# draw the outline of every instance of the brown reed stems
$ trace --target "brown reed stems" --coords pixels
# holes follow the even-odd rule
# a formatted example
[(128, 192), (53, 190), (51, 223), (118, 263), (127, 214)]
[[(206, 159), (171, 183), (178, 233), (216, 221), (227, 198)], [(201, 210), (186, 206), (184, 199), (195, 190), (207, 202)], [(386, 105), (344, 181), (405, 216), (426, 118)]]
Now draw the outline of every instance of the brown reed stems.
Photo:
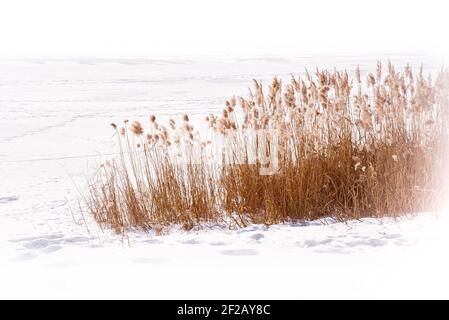
[[(437, 201), (444, 189), (447, 169), (449, 74), (448, 70), (441, 70), (434, 79), (424, 76), (422, 68), (417, 74), (408, 66), (400, 73), (389, 63), (385, 69), (379, 61), (375, 73), (369, 73), (364, 81), (358, 67), (352, 80), (346, 71), (317, 70), (313, 75), (307, 71), (305, 77), (293, 78), (285, 84), (276, 77), (265, 91), (261, 82), (255, 80), (249, 98), (234, 97), (227, 101), (221, 116), (210, 114), (205, 118), (213, 139), (207, 141), (191, 126), (189, 116), (184, 114), (178, 126), (173, 118), (169, 123), (169, 129), (159, 123), (153, 114), (145, 126), (138, 122), (125, 122), (123, 127), (111, 124), (118, 134), (121, 156), (106, 163), (91, 180), (86, 205), (98, 223), (110, 226), (120, 233), (130, 229), (159, 230), (177, 223), (187, 230), (208, 223), (217, 223), (235, 227), (243, 227), (252, 223), (274, 224), (282, 222), (312, 220), (331, 216), (342, 221), (367, 217), (395, 217), (410, 213), (438, 209)], [(262, 154), (276, 144), (276, 156), (267, 164), (259, 150), (263, 140), (257, 134), (261, 132), (276, 132), (276, 137), (268, 135)], [(267, 174), (260, 173), (274, 161), (278, 164), (276, 170)], [(227, 149), (218, 151), (213, 147), (223, 145), (225, 140)], [(250, 151), (256, 147), (259, 151), (254, 156)]]

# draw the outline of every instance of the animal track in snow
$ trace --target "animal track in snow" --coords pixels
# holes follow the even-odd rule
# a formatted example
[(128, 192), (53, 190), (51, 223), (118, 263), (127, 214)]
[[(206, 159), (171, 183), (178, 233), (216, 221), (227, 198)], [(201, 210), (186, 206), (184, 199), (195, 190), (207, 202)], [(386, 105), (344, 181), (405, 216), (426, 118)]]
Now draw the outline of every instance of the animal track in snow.
[(94, 239), (92, 237), (78, 236), (73, 236), (75, 237), (70, 237), (63, 240), (66, 243), (80, 243), (87, 242)]
[(260, 233), (256, 233), (250, 236), (250, 238), (254, 240), (258, 241), (266, 236), (263, 235), (265, 234)]
[[(44, 238), (42, 239), (38, 239), (23, 243), (23, 247), (27, 249), (42, 249), (48, 247), (48, 246), (53, 243)], [(55, 242), (58, 243), (59, 243), (59, 241)]]
[(326, 238), (328, 239), (316, 240), (312, 239), (304, 240), (300, 242), (296, 242), (298, 246), (307, 248), (311, 247), (315, 247), (320, 245), (324, 245), (329, 243), (332, 242), (332, 239)]
[(195, 239), (192, 239), (181, 241), (182, 244), (199, 244), (202, 242), (200, 241), (199, 240), (194, 238)]
[(0, 197), (0, 204), (5, 204), (10, 202), (19, 200), (19, 197), (17, 196), (8, 196), (4, 197)]
[(368, 240), (359, 240), (346, 242), (346, 245), (350, 247), (365, 246), (378, 247), (383, 246), (388, 244), (388, 241), (379, 239), (370, 239)]
[(58, 245), (53, 245), (49, 246), (43, 249), (42, 251), (46, 253), (51, 253), (59, 250), (63, 248), (62, 246)]
[(402, 237), (402, 235), (400, 234), (387, 234), (383, 235), (383, 238), (388, 239), (397, 239)]
[(161, 244), (162, 242), (161, 240), (157, 239), (148, 239), (141, 241), (146, 244)]
[(95, 238), (86, 236), (76, 236), (66, 237), (61, 233), (55, 233), (53, 234), (46, 234), (38, 236), (31, 236), (21, 237), (14, 239), (10, 239), (9, 242), (19, 244), (19, 250), (28, 250), (28, 252), (23, 253), (15, 257), (12, 261), (17, 262), (29, 260), (35, 258), (40, 254), (46, 254), (55, 252), (60, 250), (68, 246), (86, 245), (91, 246), (91, 241)]
[(214, 246), (223, 246), (228, 245), (228, 243), (221, 241), (213, 241), (215, 242), (210, 242), (209, 245)]
[(59, 239), (64, 237), (65, 236), (61, 233), (54, 233), (56, 234), (51, 234), (38, 236), (34, 236), (20, 237), (15, 239), (11, 239), (8, 241), (14, 243), (18, 242), (29, 241), (42, 239), (49, 240)]

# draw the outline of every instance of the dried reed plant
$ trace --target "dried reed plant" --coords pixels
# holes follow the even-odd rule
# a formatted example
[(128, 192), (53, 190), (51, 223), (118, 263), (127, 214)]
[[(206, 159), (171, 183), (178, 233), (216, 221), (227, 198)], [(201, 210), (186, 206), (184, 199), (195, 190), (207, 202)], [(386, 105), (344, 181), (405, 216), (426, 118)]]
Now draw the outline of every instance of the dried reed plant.
[[(124, 123), (123, 127), (112, 124), (119, 140), (120, 157), (107, 162), (91, 180), (86, 205), (98, 223), (113, 227), (118, 233), (131, 229), (160, 230), (177, 223), (187, 230), (206, 223), (218, 223), (234, 227), (243, 227), (253, 223), (272, 224), (289, 221), (300, 221), (331, 217), (342, 221), (367, 217), (392, 217), (439, 208), (436, 201), (444, 190), (448, 155), (449, 71), (442, 69), (434, 78), (424, 76), (422, 68), (416, 74), (408, 64), (401, 73), (389, 62), (385, 69), (379, 61), (375, 73), (369, 73), (364, 80), (358, 67), (352, 80), (346, 71), (317, 70), (313, 74), (306, 71), (305, 77), (292, 78), (285, 84), (275, 77), (266, 92), (261, 82), (256, 80), (248, 98), (233, 97), (227, 101), (221, 115), (208, 115), (205, 120), (213, 137), (210, 141), (203, 139), (190, 123), (188, 114), (183, 116), (179, 125), (171, 118), (168, 129), (159, 123), (153, 114), (149, 119), (147, 132), (140, 122)], [(279, 134), (276, 141), (268, 141), (268, 147), (276, 142), (277, 147), (276, 160), (280, 170), (270, 175), (261, 174), (260, 169), (268, 165), (256, 155), (256, 161), (250, 161), (248, 150), (261, 143), (255, 133), (261, 130), (276, 130)], [(231, 158), (240, 151), (239, 161), (217, 163), (210, 160), (207, 150), (215, 144), (221, 145), (224, 138), (230, 141)], [(218, 158), (226, 156), (219, 153)]]

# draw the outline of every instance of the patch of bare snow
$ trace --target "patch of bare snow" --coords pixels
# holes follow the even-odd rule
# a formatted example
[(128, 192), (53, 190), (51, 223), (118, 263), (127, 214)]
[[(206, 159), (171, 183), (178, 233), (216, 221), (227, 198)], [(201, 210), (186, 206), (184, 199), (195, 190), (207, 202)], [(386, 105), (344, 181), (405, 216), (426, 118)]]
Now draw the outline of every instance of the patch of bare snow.
[(447, 234), (448, 218), (446, 214), (422, 213), (416, 216), (395, 221), (388, 219), (364, 219), (347, 223), (319, 224), (300, 226), (283, 224), (270, 227), (254, 226), (239, 230), (228, 230), (216, 228), (191, 232), (175, 231), (158, 237), (152, 234), (133, 233), (127, 238), (104, 241), (101, 235), (68, 237), (61, 234), (48, 234), (32, 237), (21, 237), (9, 239), (11, 249), (6, 255), (2, 251), (0, 297), (53, 298), (256, 298), (262, 299), (291, 298), (448, 298), (447, 286), (449, 282), (448, 271)]

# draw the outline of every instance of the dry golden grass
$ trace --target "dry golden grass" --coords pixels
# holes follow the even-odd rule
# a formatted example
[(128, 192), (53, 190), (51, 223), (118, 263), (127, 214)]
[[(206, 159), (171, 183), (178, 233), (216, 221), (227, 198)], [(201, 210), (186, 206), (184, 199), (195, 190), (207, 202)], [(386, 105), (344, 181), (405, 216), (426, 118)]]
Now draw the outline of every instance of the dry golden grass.
[[(376, 71), (363, 80), (357, 67), (353, 80), (346, 72), (318, 70), (312, 75), (307, 72), (305, 78), (293, 78), (285, 84), (275, 77), (266, 92), (261, 83), (256, 81), (248, 99), (234, 97), (228, 101), (221, 115), (207, 115), (206, 121), (213, 138), (209, 141), (203, 140), (190, 123), (188, 115), (183, 116), (179, 125), (171, 118), (168, 129), (159, 123), (154, 115), (149, 117), (147, 132), (140, 122), (124, 123), (123, 128), (111, 123), (118, 135), (121, 157), (105, 164), (91, 181), (86, 203), (89, 210), (98, 222), (112, 227), (119, 233), (134, 228), (159, 231), (170, 225), (179, 224), (187, 230), (205, 223), (218, 223), (240, 228), (252, 223), (271, 224), (288, 221), (300, 221), (331, 217), (343, 220), (366, 217), (396, 216), (438, 208), (437, 200), (443, 191), (447, 166), (449, 77), (448, 70), (441, 70), (435, 79), (424, 77), (422, 69), (415, 75), (409, 65), (400, 73), (390, 63), (384, 71), (379, 61)], [(277, 137), (269, 136), (264, 151), (277, 144), (276, 160), (279, 168), (274, 174), (260, 174), (267, 165), (260, 154), (252, 163), (250, 151), (262, 143), (256, 132), (277, 132)], [(227, 154), (214, 152), (213, 145), (222, 145), (224, 138), (228, 142)], [(211, 160), (210, 154), (223, 158), (232, 159), (224, 163)]]

